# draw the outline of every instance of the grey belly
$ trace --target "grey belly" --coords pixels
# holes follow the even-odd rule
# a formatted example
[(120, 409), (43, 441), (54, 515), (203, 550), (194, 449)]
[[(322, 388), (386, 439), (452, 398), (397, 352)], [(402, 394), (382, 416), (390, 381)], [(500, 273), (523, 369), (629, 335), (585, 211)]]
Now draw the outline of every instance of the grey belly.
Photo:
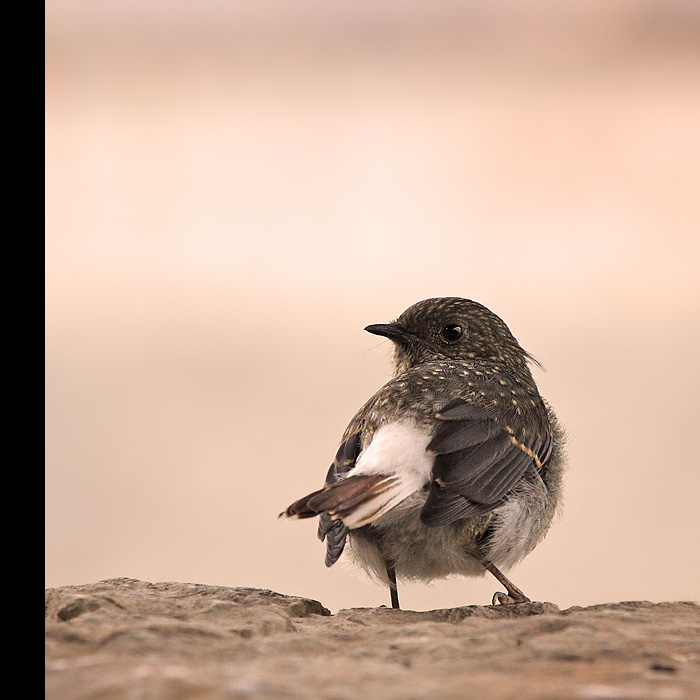
[(390, 561), (394, 563), (397, 576), (403, 579), (427, 581), (455, 574), (475, 576), (485, 573), (482, 566), (469, 554), (488, 526), (491, 514), (439, 527), (427, 527), (420, 520), (420, 514), (426, 495), (415, 494), (369, 526), (351, 531), (350, 544), (352, 557), (374, 577), (383, 582), (388, 582), (385, 562)]
[(479, 576), (486, 572), (470, 553), (478, 550), (501, 570), (508, 570), (526, 556), (544, 536), (551, 522), (553, 510), (548, 507), (547, 491), (541, 479), (521, 483), (509, 496), (504, 504), (487, 514), (439, 527), (427, 527), (420, 520), (420, 513), (426, 498), (426, 493), (415, 494), (371, 525), (350, 532), (351, 552), (355, 560), (377, 579), (388, 583), (385, 561), (394, 562), (397, 576), (403, 579), (425, 581), (442, 578), (452, 575)]

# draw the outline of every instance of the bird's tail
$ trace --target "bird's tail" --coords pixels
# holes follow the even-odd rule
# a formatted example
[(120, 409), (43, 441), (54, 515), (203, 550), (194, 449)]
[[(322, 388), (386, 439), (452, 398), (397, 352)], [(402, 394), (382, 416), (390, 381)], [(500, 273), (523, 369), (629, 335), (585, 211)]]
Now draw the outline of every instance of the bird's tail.
[(402, 501), (408, 495), (399, 478), (382, 474), (366, 474), (351, 476), (331, 484), (300, 499), (289, 506), (279, 517), (307, 518), (316, 516), (327, 512), (333, 520), (340, 520), (350, 529), (359, 528), (372, 522)]

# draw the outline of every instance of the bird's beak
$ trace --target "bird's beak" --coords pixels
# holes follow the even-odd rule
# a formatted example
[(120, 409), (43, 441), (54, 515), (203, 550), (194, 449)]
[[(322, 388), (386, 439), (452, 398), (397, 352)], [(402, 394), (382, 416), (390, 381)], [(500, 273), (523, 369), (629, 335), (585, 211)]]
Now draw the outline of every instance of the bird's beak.
[(401, 341), (406, 342), (414, 339), (414, 335), (396, 323), (391, 323), (387, 324), (376, 324), (368, 325), (364, 330), (370, 333), (388, 338), (395, 341)]

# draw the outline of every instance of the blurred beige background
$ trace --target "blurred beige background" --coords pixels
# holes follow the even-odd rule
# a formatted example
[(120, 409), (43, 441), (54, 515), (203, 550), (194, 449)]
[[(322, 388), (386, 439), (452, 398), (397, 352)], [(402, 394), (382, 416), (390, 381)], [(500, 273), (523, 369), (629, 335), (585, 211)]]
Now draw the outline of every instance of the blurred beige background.
[[(51, 0), (47, 3), (46, 108), (46, 585), (78, 584), (116, 576), (267, 588), (319, 599), (332, 608), (388, 603), (388, 594), (346, 563), (326, 570), (314, 523), (277, 521), (277, 514), (293, 500), (321, 484), (347, 420), (390, 375), (390, 345), (362, 331), (367, 323), (388, 321), (419, 298), (464, 295), (492, 307), (548, 371), (535, 376), (570, 432), (570, 465), (563, 516), (542, 545), (512, 573), (515, 582), (533, 597), (568, 605), (634, 599), (667, 600), (700, 598), (698, 411), (700, 384), (700, 11), (696, 2), (607, 2), (540, 0), (487, 2), (227, 2), (167, 3), (154, 0)], [(403, 605), (420, 609), (487, 602), (496, 588), (493, 581), (456, 579), (401, 587)]]

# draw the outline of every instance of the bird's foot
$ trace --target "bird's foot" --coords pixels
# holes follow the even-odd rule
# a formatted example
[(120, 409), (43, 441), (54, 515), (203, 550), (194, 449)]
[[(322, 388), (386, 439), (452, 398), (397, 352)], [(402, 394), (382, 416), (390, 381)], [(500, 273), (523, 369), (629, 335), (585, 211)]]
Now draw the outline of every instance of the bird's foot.
[(492, 605), (510, 605), (531, 602), (529, 598), (520, 592), (511, 591), (510, 595), (497, 590), (494, 594), (492, 600)]

